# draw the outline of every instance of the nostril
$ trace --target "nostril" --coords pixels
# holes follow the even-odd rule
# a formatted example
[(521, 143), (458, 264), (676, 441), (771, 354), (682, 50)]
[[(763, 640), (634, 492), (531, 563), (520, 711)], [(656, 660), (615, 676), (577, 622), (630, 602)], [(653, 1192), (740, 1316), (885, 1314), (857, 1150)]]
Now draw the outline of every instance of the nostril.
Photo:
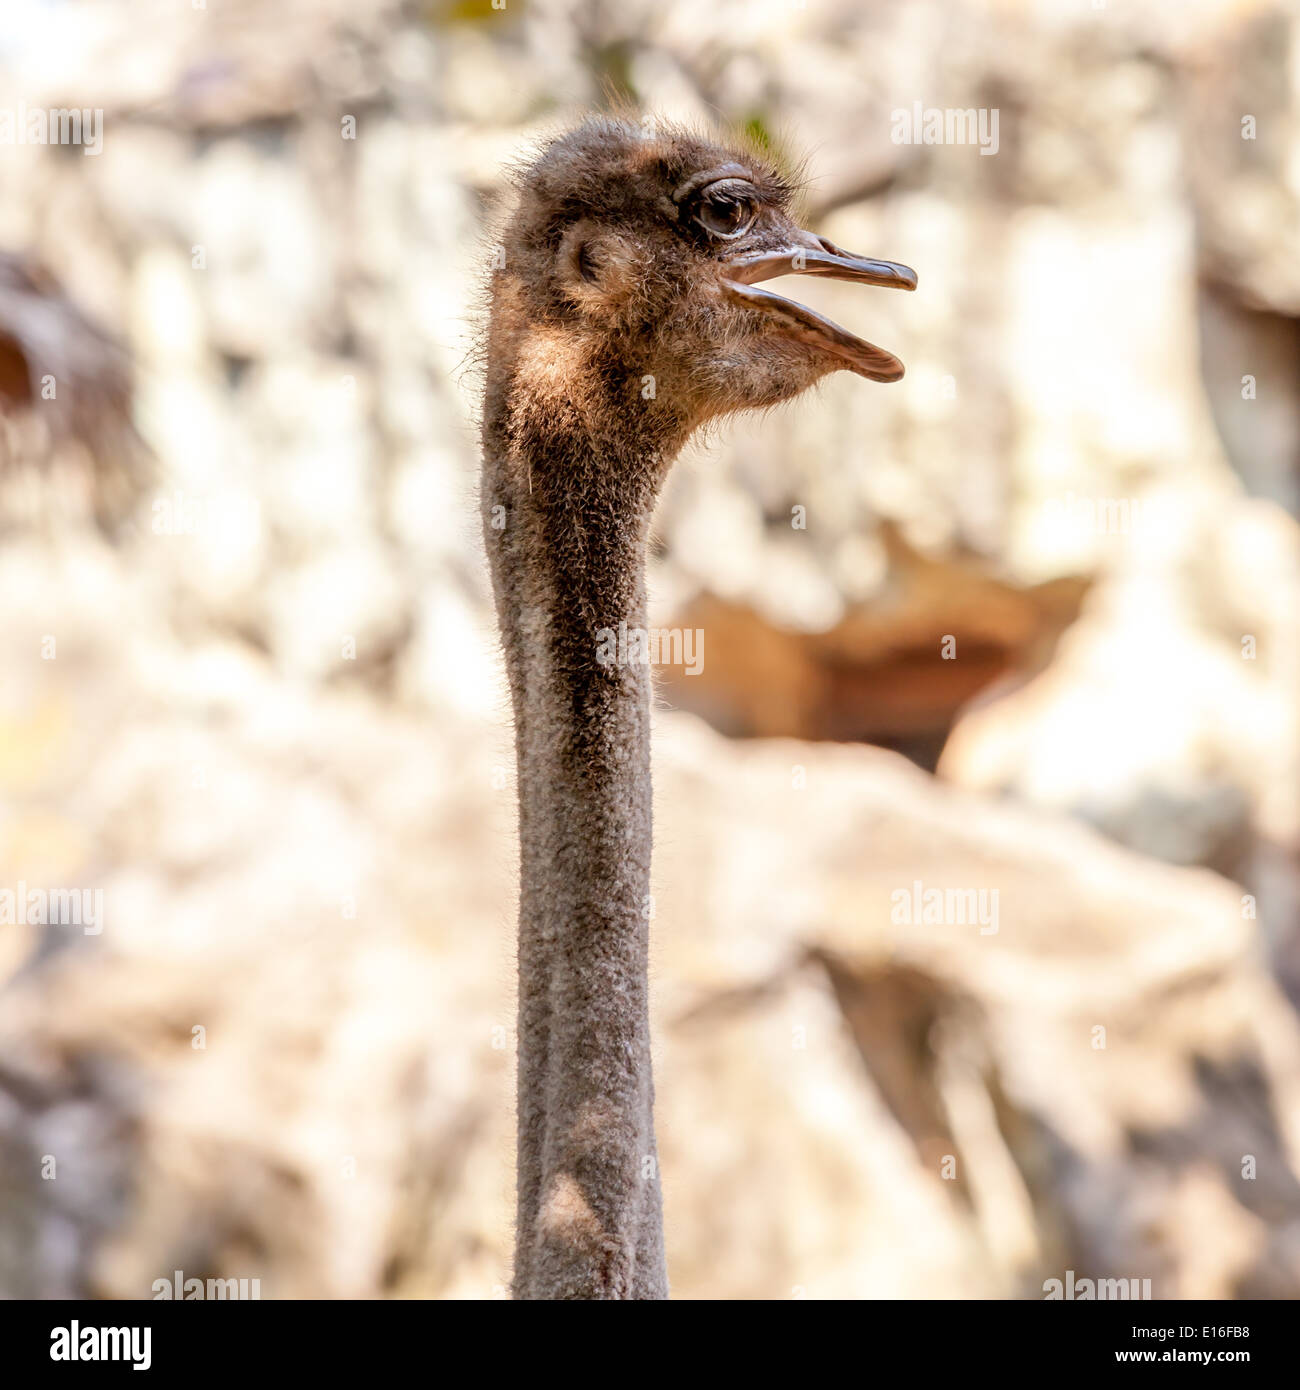
[(817, 237), (816, 239), (822, 249), (830, 255), (839, 256), (844, 254), (836, 245), (825, 238), (821, 237)]

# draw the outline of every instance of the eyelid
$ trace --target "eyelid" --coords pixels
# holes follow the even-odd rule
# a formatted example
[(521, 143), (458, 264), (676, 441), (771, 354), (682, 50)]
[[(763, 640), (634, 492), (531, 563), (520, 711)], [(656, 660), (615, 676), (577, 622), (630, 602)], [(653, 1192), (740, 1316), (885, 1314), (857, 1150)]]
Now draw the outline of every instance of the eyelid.
[(760, 196), (756, 187), (747, 179), (739, 177), (727, 177), (711, 183), (701, 190), (699, 195), (701, 202), (714, 192), (720, 190), (726, 193), (736, 192), (744, 195), (756, 203), (760, 202)]
[(735, 177), (741, 178), (748, 182), (752, 182), (751, 171), (740, 165), (732, 163), (710, 170), (697, 173), (685, 180), (672, 194), (672, 201), (678, 205), (703, 188), (716, 182)]

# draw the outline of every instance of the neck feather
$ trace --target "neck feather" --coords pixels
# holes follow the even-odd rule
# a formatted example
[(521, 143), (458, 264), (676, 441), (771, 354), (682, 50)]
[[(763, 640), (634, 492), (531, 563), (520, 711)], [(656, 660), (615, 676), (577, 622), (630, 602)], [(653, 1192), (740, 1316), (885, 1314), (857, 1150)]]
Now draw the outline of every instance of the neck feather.
[(645, 627), (645, 548), (649, 517), (662, 468), (657, 454), (575, 428), (536, 444), (521, 443), (489, 415), (485, 432), (484, 519), (516, 722), (521, 854), (518, 1046), (518, 1173), (515, 1296), (526, 1298), (651, 1298), (667, 1296), (653, 1109), (647, 978), (651, 836), (649, 667), (602, 662), (601, 631)]

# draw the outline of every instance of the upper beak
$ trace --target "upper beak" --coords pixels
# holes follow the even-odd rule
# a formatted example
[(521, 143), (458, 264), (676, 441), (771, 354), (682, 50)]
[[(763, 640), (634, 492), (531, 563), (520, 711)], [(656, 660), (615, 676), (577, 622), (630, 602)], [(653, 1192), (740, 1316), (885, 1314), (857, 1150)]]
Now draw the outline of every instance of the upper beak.
[(770, 291), (755, 288), (757, 282), (787, 274), (804, 274), (909, 290), (917, 288), (917, 274), (908, 266), (884, 260), (854, 256), (823, 238), (801, 231), (798, 240), (779, 248), (742, 253), (725, 262), (723, 289), (733, 300), (777, 316), (786, 335), (833, 353), (859, 374), (878, 381), (895, 381), (904, 375), (904, 366), (894, 355), (851, 334), (818, 313)]
[(823, 238), (807, 234), (809, 244), (794, 244), (778, 249), (743, 254), (726, 263), (728, 278), (749, 284), (791, 273), (808, 274), (914, 291), (917, 285), (917, 275), (910, 267), (889, 261), (855, 256)]

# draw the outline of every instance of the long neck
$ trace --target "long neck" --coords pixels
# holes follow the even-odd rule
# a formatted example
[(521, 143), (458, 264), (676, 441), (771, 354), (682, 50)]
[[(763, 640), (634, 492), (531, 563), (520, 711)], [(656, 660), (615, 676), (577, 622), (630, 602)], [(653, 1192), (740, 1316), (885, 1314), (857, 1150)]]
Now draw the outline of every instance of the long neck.
[(516, 719), (521, 852), (519, 943), (517, 1220), (514, 1293), (517, 1298), (667, 1298), (653, 1107), (647, 977), (651, 836), (648, 666), (620, 660), (605, 633), (645, 626), (644, 562), (647, 525), (660, 469), (650, 454), (572, 429), (561, 438), (518, 444), (489, 417), (485, 431), (483, 515)]

